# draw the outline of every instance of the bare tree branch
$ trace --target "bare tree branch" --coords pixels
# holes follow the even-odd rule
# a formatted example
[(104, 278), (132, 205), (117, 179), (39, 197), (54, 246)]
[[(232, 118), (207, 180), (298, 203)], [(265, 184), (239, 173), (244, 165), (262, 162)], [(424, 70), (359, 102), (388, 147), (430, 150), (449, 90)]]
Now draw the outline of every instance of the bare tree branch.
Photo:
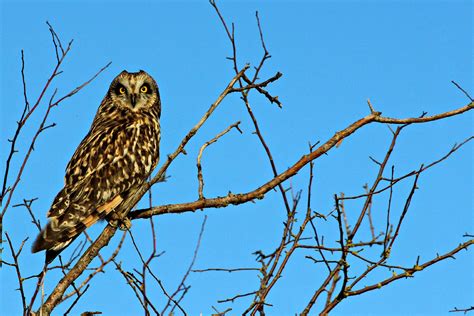
[(238, 121), (228, 127), (213, 138), (201, 146), (197, 159), (197, 168), (198, 174), (197, 172), (198, 184), (198, 193), (199, 199), (203, 199), (204, 198), (203, 193), (204, 182), (202, 174), (202, 168), (201, 161), (204, 150), (210, 145), (218, 141), (218, 139), (229, 132), (232, 128), (236, 128), (241, 134), (242, 132), (239, 127), (240, 121)]
[[(176, 290), (169, 298), (167, 303), (161, 313), (163, 315), (165, 315), (165, 313), (169, 306), (171, 306), (171, 302), (172, 302), (174, 297), (181, 291), (187, 291), (187, 288), (190, 288), (185, 286), (186, 279), (187, 279), (195, 263), (200, 246), (205, 227), (206, 222), (207, 220), (207, 216), (204, 216), (203, 223), (202, 221), (201, 227), (196, 245), (192, 259), (190, 264)], [(175, 304), (171, 309), (170, 314), (174, 314), (173, 313), (174, 310), (177, 305)], [(180, 299), (180, 301), (183, 297), (183, 295)], [(179, 304), (179, 299), (178, 302)]]
[(380, 113), (371, 114), (353, 123), (344, 129), (336, 133), (327, 141), (312, 152), (303, 156), (289, 168), (261, 186), (247, 193), (237, 194), (230, 193), (226, 196), (222, 197), (203, 199), (192, 202), (185, 203), (164, 205), (146, 209), (142, 209), (131, 212), (129, 216), (131, 219), (140, 218), (147, 218), (154, 215), (160, 214), (181, 213), (201, 209), (223, 207), (229, 205), (236, 205), (263, 198), (265, 194), (284, 181), (295, 175), (301, 169), (311, 161), (316, 159), (330, 150), (341, 140), (347, 138), (356, 131), (366, 125), (374, 122), (398, 124), (419, 123), (424, 123), (449, 117), (454, 115), (458, 115), (474, 108), (474, 101), (464, 106), (455, 110), (439, 114), (429, 117), (400, 119), (379, 117)]

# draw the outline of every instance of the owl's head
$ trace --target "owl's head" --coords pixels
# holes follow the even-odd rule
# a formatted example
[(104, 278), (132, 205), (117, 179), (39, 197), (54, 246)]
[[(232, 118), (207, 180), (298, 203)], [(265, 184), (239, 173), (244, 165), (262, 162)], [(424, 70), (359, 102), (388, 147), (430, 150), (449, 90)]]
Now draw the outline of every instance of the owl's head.
[(142, 70), (138, 72), (128, 72), (124, 70), (112, 81), (108, 92), (110, 97), (115, 105), (135, 111), (142, 109), (150, 108), (157, 105), (159, 106), (160, 99), (158, 87), (154, 79), (149, 74)]

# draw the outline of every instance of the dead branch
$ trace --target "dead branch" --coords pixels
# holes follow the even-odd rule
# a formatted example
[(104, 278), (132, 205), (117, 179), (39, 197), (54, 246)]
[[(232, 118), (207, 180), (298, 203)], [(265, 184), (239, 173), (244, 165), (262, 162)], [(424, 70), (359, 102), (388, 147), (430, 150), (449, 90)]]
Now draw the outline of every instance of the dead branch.
[(240, 121), (237, 122), (231, 125), (217, 135), (212, 139), (202, 145), (199, 151), (196, 166), (197, 164), (198, 192), (199, 199), (204, 199), (203, 192), (204, 182), (202, 174), (202, 168), (201, 161), (204, 150), (210, 145), (218, 141), (218, 139), (226, 134), (233, 128), (236, 128), (242, 135), (242, 131), (239, 127)]
[(8, 233), (6, 232), (5, 231), (5, 236), (6, 236), (11, 254), (14, 261), (13, 265), (15, 269), (17, 276), (19, 287), (18, 289), (21, 297), (23, 308), (23, 312), (25, 315), (28, 308), (26, 301), (25, 293), (23, 285), (23, 279), (21, 275), (20, 267), (19, 263), (18, 258), (20, 255), (24, 245), (28, 238), (24, 239), (19, 247), (18, 251), (15, 251), (11, 240)]
[[(166, 297), (177, 306), (184, 315), (187, 315), (185, 311), (175, 299), (169, 295), (162, 282), (154, 273), (149, 266), (145, 261), (141, 252), (133, 236), (132, 231), (128, 230), (130, 236), (134, 247), (141, 261), (143, 266), (150, 274), (155, 280)], [(143, 291), (143, 287), (140, 287), (139, 290), (142, 294), (144, 298), (144, 299), (148, 301), (148, 304), (152, 305), (151, 304), (150, 300), (147, 299), (146, 292)], [(135, 278), (137, 280), (135, 280), (137, 284), (143, 284), (143, 281), (139, 281), (139, 280)], [(132, 273), (128, 272), (128, 274), (134, 277)], [(147, 311), (146, 306), (146, 304), (144, 307), (146, 312)]]
[[(21, 178), (31, 154), (34, 149), (36, 141), (40, 134), (50, 127), (54, 127), (55, 123), (48, 125), (46, 123), (52, 108), (59, 105), (64, 100), (72, 96), (81, 90), (91, 82), (111, 64), (110, 62), (93, 75), (91, 78), (64, 96), (54, 101), (53, 100), (56, 94), (57, 90), (54, 91), (42, 120), (38, 127), (36, 132), (33, 137), (27, 150), (17, 174), (16, 178), (7, 193), (6, 186), (11, 158), (16, 151), (15, 148), (15, 143), (22, 128), (30, 117), (38, 107), (42, 101), (45, 94), (52, 82), (54, 78), (60, 74), (60, 68), (67, 55), (71, 48), (72, 40), (64, 51), (61, 44), (59, 45), (62, 53), (53, 71), (36, 101), (33, 107), (29, 109), (29, 103), (26, 96), (26, 85), (24, 82), (25, 107), (14, 136), (11, 142), (11, 148), (5, 172), (1, 196), (0, 205), (3, 200), (4, 195), (8, 195), (0, 217), (0, 221), (2, 220), (7, 210), (15, 190), (21, 179)], [(60, 43), (59, 38), (50, 25), (50, 29), (57, 54), (57, 45), (53, 38), (56, 38)], [(22, 78), (24, 78), (24, 68), (23, 53), (22, 56)]]
[(258, 271), (261, 269), (255, 268), (213, 268), (209, 268), (205, 269), (194, 269), (190, 271), (193, 272), (199, 273), (206, 272), (213, 272), (211, 271), (220, 272), (227, 272), (229, 273), (241, 271)]
[(228, 95), (232, 93), (232, 89), (236, 82), (243, 76), (245, 72), (249, 67), (248, 63), (241, 70), (237, 72), (236, 76), (232, 79), (224, 90), (217, 99), (210, 107), (205, 113), (198, 123), (192, 128), (184, 138), (176, 150), (172, 154), (168, 155), (166, 162), (162, 166), (157, 173), (150, 182), (147, 189), (157, 182), (162, 178), (173, 161), (178, 155), (185, 152), (184, 148), (189, 141), (197, 132), (212, 114), (214, 111), (224, 99)]
[[(105, 266), (107, 265), (115, 259), (121, 249), (126, 236), (126, 230), (122, 235), (122, 236), (116, 248), (113, 252), (110, 257), (105, 260), (104, 259), (99, 252), (98, 256), (101, 261), (101, 262), (100, 266), (96, 268), (93, 272), (88, 275), (77, 288), (77, 289), (72, 291), (64, 296), (61, 300), (61, 301), (65, 301), (66, 300), (72, 296), (79, 293), (76, 291), (80, 291), (83, 287), (88, 286), (90, 281), (99, 273), (103, 273), (104, 271)], [(88, 235), (87, 238), (92, 244), (92, 241)], [(82, 293), (86, 292), (84, 290)]]
[[(202, 237), (204, 232), (205, 226), (207, 220), (207, 216), (204, 216), (203, 223), (202, 221), (201, 227), (196, 245), (192, 259), (190, 264), (176, 290), (170, 297), (164, 308), (161, 313), (161, 315), (165, 315), (166, 310), (170, 307), (174, 297), (182, 290), (185, 294), (189, 288), (190, 287), (186, 287), (185, 283), (195, 263), (197, 256), (201, 243)], [(171, 309), (169, 314), (173, 314), (174, 309), (177, 305), (175, 304)], [(178, 302), (179, 304), (179, 301), (185, 296), (181, 296)]]
[(356, 121), (344, 129), (336, 133), (327, 141), (312, 152), (303, 156), (289, 168), (261, 186), (247, 193), (237, 194), (230, 193), (226, 196), (199, 200), (193, 202), (163, 205), (150, 208), (137, 210), (130, 213), (128, 217), (132, 219), (143, 218), (148, 218), (155, 215), (161, 214), (182, 213), (207, 208), (218, 208), (230, 205), (236, 205), (257, 199), (262, 199), (264, 195), (275, 187), (296, 174), (301, 169), (310, 162), (318, 158), (332, 149), (339, 141), (348, 137), (356, 131), (368, 124), (376, 122), (381, 123), (406, 124), (411, 123), (425, 123), (461, 114), (474, 108), (474, 101), (464, 106), (455, 110), (446, 112), (429, 117), (419, 118), (409, 118), (403, 119), (387, 118), (379, 117), (380, 113), (374, 113)]
[(404, 273), (396, 275), (386, 279), (379, 283), (368, 286), (366, 286), (359, 290), (350, 291), (346, 293), (349, 296), (359, 295), (368, 291), (374, 290), (379, 288), (394, 281), (402, 278), (406, 278), (411, 277), (417, 272), (421, 271), (434, 264), (440, 261), (450, 258), (454, 258), (454, 255), (460, 251), (474, 245), (474, 240), (469, 240), (459, 245), (452, 250), (442, 255), (439, 255), (432, 259), (420, 265), (414, 265), (411, 269), (407, 269)]
[(462, 313), (466, 314), (471, 311), (474, 311), (474, 306), (472, 306), (468, 308), (461, 308), (453, 307), (455, 308), (449, 311), (450, 312), (464, 312)]

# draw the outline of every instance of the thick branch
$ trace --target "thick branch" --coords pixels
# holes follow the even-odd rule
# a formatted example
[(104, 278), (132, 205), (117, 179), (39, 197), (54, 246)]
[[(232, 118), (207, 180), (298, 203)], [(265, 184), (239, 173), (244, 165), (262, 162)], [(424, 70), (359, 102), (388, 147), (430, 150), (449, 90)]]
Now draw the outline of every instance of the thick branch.
[(129, 216), (131, 219), (142, 218), (147, 218), (154, 215), (169, 213), (181, 213), (200, 209), (225, 207), (232, 204), (237, 205), (250, 201), (263, 198), (266, 193), (271, 190), (279, 184), (295, 175), (308, 163), (326, 153), (342, 140), (367, 124), (375, 122), (382, 123), (404, 124), (413, 123), (423, 123), (441, 119), (461, 114), (474, 108), (474, 101), (465, 106), (455, 110), (431, 116), (419, 118), (410, 118), (402, 119), (382, 117), (380, 112), (375, 112), (353, 123), (345, 129), (335, 133), (329, 140), (312, 152), (303, 156), (292, 166), (288, 169), (253, 191), (241, 194), (234, 194), (230, 193), (226, 196), (207, 199), (202, 199), (192, 202), (177, 204), (171, 204), (159, 206), (147, 209), (143, 209), (131, 212)]
[(110, 240), (118, 229), (109, 225), (108, 224), (101, 234), (80, 258), (76, 264), (59, 282), (51, 294), (42, 306), (40, 311), (37, 312), (38, 315), (49, 315), (51, 312), (60, 301), (67, 288), (71, 285), (73, 281), (77, 279), (87, 267), (92, 260), (96, 257), (101, 249), (108, 244)]

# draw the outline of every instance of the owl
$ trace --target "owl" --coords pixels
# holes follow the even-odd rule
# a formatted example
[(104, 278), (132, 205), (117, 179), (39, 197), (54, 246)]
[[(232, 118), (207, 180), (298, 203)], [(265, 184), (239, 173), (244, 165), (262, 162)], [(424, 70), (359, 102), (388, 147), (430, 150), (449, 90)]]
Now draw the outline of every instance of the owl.
[(46, 263), (50, 263), (55, 257), (88, 227), (100, 220), (112, 218), (115, 210), (131, 193), (145, 182), (159, 161), (160, 123), (161, 104), (158, 87), (154, 79), (143, 70), (135, 73), (123, 71), (113, 80), (105, 97), (99, 107), (89, 131), (76, 150), (66, 168), (65, 185), (55, 198), (47, 214), (49, 221), (37, 237), (32, 248), (32, 252), (46, 251)]

